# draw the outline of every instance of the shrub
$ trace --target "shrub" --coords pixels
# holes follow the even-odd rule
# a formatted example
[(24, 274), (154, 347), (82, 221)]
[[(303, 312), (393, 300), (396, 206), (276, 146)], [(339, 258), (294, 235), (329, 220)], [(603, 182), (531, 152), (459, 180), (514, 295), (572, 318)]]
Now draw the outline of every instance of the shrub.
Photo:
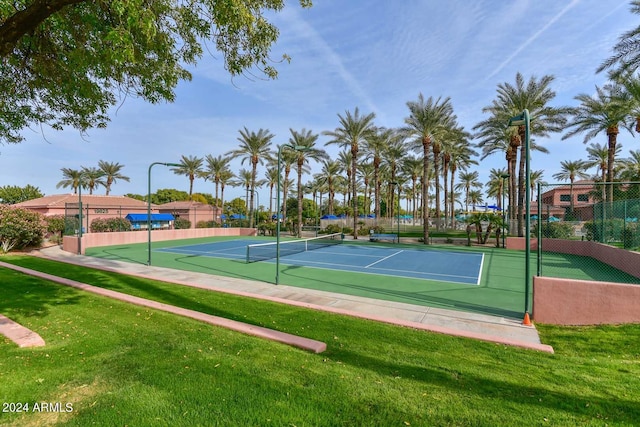
[(262, 223), (258, 225), (258, 229), (261, 235), (266, 235), (268, 232), (271, 236), (275, 235), (275, 231), (277, 226), (277, 224), (273, 222), (269, 223)]
[(100, 232), (108, 232), (127, 231), (131, 230), (131, 223), (127, 219), (123, 218), (96, 218), (91, 222), (90, 227), (91, 232), (99, 233)]
[(342, 232), (342, 227), (338, 225), (334, 224), (330, 224), (323, 230), (322, 234), (331, 234), (338, 233)]
[(174, 228), (177, 229), (187, 229), (191, 228), (191, 223), (189, 220), (182, 218), (179, 217), (175, 219), (174, 224)]
[(54, 215), (52, 216), (45, 217), (47, 232), (53, 235), (61, 236), (65, 229), (65, 215)]
[(44, 235), (47, 229), (45, 221), (41, 214), (21, 208), (14, 208), (6, 206), (0, 206), (0, 245), (2, 252), (7, 252), (14, 248), (17, 249), (40, 246), (44, 238)]
[[(569, 239), (573, 234), (573, 229), (571, 224), (559, 222), (550, 222), (548, 223), (543, 220), (541, 227), (541, 233), (543, 238)], [(532, 233), (537, 236), (539, 223), (536, 223), (532, 228)]]
[(198, 221), (196, 224), (196, 228), (215, 228), (220, 227), (220, 224), (212, 220), (207, 221), (201, 220), (203, 221)]

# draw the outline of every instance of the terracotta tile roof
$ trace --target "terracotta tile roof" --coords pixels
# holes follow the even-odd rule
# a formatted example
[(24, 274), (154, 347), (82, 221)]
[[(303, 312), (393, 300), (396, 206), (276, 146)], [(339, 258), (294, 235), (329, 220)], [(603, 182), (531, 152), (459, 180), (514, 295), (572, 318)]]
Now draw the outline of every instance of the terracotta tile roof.
[[(87, 195), (83, 194), (82, 199), (83, 205), (93, 205), (103, 207), (117, 207), (144, 208), (148, 205), (146, 202), (124, 196)], [(78, 194), (61, 194), (59, 195), (48, 195), (41, 198), (31, 200), (15, 204), (12, 206), (24, 208), (64, 208), (66, 203), (78, 203)]]

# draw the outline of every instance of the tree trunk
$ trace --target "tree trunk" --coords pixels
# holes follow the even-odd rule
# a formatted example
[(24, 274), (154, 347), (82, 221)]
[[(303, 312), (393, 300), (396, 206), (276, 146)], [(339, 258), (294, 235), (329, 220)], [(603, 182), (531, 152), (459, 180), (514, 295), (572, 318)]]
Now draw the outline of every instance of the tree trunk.
[(358, 212), (356, 190), (356, 167), (357, 163), (358, 149), (357, 145), (352, 147), (351, 178), (352, 182), (351, 189), (352, 187), (351, 195), (353, 202), (353, 236), (354, 240), (358, 238), (357, 235), (358, 232), (357, 227)]
[(525, 191), (529, 191), (525, 184), (526, 175), (525, 177), (526, 155), (527, 157), (526, 148), (526, 144), (524, 143), (525, 137), (525, 126), (519, 126), (518, 130), (520, 138), (520, 152), (518, 176), (517, 197), (517, 217), (518, 237), (524, 237), (524, 215), (529, 215), (529, 212), (524, 213), (525, 205), (524, 207)]
[(440, 199), (439, 172), (439, 157), (440, 151), (439, 144), (433, 145), (434, 167), (435, 189), (435, 213), (436, 217), (435, 221), (437, 230), (441, 230), (441, 222)]
[(428, 246), (429, 243), (429, 220), (428, 197), (428, 173), (430, 140), (428, 136), (423, 139), (423, 171), (422, 194), (422, 206), (423, 228), (423, 243)]
[(607, 173), (608, 197), (607, 202), (613, 203), (613, 173), (615, 157), (615, 152), (617, 141), (617, 135), (619, 132), (617, 125), (611, 127), (607, 129), (608, 143), (608, 150)]
[(298, 213), (297, 217), (298, 223), (298, 232), (297, 234), (298, 238), (301, 238), (302, 225), (303, 203), (303, 195), (301, 182), (302, 178), (302, 163), (299, 162), (297, 171), (298, 187)]

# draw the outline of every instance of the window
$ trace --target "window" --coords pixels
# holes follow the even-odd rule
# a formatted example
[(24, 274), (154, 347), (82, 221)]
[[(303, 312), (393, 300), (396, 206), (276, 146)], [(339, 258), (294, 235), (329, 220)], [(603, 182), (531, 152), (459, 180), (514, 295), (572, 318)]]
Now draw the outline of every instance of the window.
[(587, 194), (578, 194), (577, 197), (577, 201), (582, 202), (589, 202), (589, 195)]
[(560, 201), (563, 202), (569, 202), (571, 201), (570, 194), (561, 194), (560, 197)]

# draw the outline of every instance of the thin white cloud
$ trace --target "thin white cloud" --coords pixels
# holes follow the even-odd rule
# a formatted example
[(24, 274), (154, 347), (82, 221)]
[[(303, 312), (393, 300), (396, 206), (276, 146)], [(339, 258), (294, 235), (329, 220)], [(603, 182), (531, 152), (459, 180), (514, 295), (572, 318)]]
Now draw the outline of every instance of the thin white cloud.
[(490, 79), (497, 74), (518, 55), (528, 46), (536, 40), (542, 34), (557, 21), (571, 9), (577, 5), (581, 0), (573, 0), (566, 6), (540, 29), (530, 37), (522, 44), (504, 61), (485, 78), (485, 81)]
[(378, 113), (380, 112), (375, 103), (361, 84), (359, 79), (354, 76), (347, 68), (338, 52), (330, 46), (322, 36), (309, 22), (305, 20), (297, 10), (291, 8), (282, 13), (282, 18), (300, 38), (310, 41), (311, 50), (318, 51), (321, 57), (316, 59), (316, 64), (322, 64), (322, 68), (326, 71), (337, 74), (351, 92), (361, 101), (368, 110)]

